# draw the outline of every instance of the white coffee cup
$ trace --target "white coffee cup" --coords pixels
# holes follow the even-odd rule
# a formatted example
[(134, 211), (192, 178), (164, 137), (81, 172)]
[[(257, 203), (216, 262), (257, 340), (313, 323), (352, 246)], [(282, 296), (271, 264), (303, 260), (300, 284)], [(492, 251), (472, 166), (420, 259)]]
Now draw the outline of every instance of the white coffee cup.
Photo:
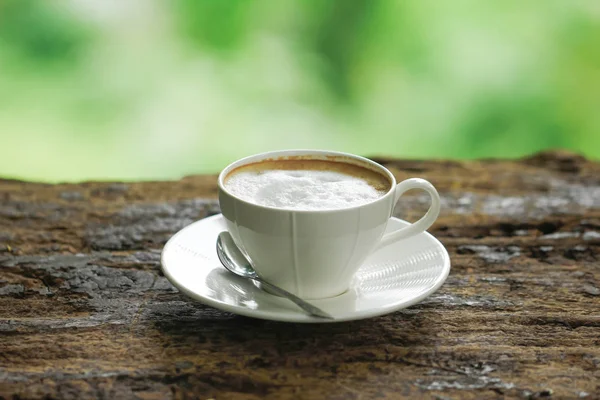
[[(313, 299), (337, 296), (347, 290), (354, 275), (369, 254), (378, 248), (420, 233), (429, 228), (439, 215), (440, 207), (439, 195), (433, 185), (424, 179), (411, 178), (397, 184), (394, 176), (388, 169), (366, 158), (341, 152), (310, 150), (287, 150), (264, 153), (244, 158), (231, 164), (220, 173), (218, 180), (220, 206), (229, 231), (235, 242), (251, 261), (258, 274), (266, 280), (302, 298)], [(300, 156), (318, 160), (339, 161), (369, 168), (378, 172), (389, 179), (392, 187), (386, 194), (369, 203), (349, 208), (310, 211), (306, 210), (290, 210), (254, 204), (233, 195), (226, 188), (224, 182), (229, 173), (240, 166), (265, 160), (282, 159)], [(426, 214), (418, 221), (401, 229), (384, 235), (385, 230), (395, 206), (402, 194), (411, 189), (422, 189), (431, 196), (431, 205)]]

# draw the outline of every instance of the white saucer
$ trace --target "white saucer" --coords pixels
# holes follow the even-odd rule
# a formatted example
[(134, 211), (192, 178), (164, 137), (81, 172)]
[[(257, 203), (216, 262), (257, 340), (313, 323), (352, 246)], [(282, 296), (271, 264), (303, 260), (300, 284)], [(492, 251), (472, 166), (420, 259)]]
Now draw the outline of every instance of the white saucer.
[[(310, 301), (315, 305), (332, 315), (336, 320), (330, 321), (307, 315), (290, 301), (262, 291), (252, 281), (240, 278), (225, 270), (218, 260), (215, 249), (217, 235), (226, 228), (224, 218), (220, 214), (193, 223), (175, 234), (165, 245), (161, 259), (163, 271), (168, 280), (184, 294), (207, 305), (229, 312), (250, 317), (272, 320), (305, 323), (342, 322), (380, 316), (413, 305), (435, 292), (447, 278), (450, 268), (450, 261), (448, 253), (442, 244), (429, 233), (423, 233), (383, 248), (373, 253), (359, 270), (350, 289), (337, 297)], [(388, 226), (388, 232), (404, 227), (408, 223), (393, 217)]]

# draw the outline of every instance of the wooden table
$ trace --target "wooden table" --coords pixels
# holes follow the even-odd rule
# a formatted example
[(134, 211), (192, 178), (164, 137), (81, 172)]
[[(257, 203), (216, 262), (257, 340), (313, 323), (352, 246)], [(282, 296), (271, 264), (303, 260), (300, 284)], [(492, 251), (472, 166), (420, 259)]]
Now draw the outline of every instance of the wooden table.
[[(442, 215), (430, 231), (448, 247), (453, 265), (448, 281), (438, 292), (417, 306), (376, 319), (329, 325), (295, 325), (238, 317), (194, 302), (179, 294), (160, 273), (159, 259), (162, 246), (173, 233), (196, 220), (218, 212), (216, 176), (191, 176), (176, 182), (45, 184), (0, 180), (0, 394), (5, 399), (46, 398), (133, 398), (148, 399), (191, 398), (330, 398), (334, 399), (389, 398), (600, 398), (600, 164), (567, 152), (551, 152), (516, 161), (413, 161), (378, 159), (401, 179), (416, 175), (433, 181), (443, 197)], [(428, 206), (425, 194), (409, 195), (395, 214), (414, 221)]]

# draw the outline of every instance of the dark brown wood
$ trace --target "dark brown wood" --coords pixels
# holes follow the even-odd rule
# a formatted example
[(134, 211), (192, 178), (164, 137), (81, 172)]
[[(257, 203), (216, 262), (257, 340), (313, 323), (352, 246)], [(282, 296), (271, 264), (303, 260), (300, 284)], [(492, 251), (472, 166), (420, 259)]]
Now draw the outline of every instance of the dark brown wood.
[[(448, 247), (453, 265), (447, 282), (434, 296), (408, 309), (371, 320), (329, 325), (298, 325), (241, 318), (191, 301), (176, 291), (160, 273), (160, 250), (170, 235), (195, 220), (217, 213), (215, 176), (191, 176), (176, 182), (45, 184), (0, 180), (0, 395), (4, 398), (135, 398), (146, 399), (193, 398), (389, 398), (600, 398), (600, 164), (570, 153), (550, 152), (515, 161), (413, 161), (378, 158), (401, 179), (417, 175), (433, 181), (443, 197), (443, 215), (430, 231)], [(395, 210), (399, 217), (414, 220), (427, 209), (427, 196), (415, 192)]]

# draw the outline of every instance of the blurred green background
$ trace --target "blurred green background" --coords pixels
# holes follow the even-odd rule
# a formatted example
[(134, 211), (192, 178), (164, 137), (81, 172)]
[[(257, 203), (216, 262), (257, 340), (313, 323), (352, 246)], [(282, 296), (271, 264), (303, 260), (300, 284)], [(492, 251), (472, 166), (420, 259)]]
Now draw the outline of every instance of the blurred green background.
[(557, 0), (484, 2), (477, 0), (170, 0), (0, 0), (0, 176), (53, 182), (95, 179), (167, 179), (195, 173), (215, 172), (237, 158), (259, 152), (285, 148), (327, 148), (370, 156), (383, 155), (413, 158), (444, 158), (517, 157), (548, 148), (569, 148), (592, 158), (600, 158), (600, 0)]

